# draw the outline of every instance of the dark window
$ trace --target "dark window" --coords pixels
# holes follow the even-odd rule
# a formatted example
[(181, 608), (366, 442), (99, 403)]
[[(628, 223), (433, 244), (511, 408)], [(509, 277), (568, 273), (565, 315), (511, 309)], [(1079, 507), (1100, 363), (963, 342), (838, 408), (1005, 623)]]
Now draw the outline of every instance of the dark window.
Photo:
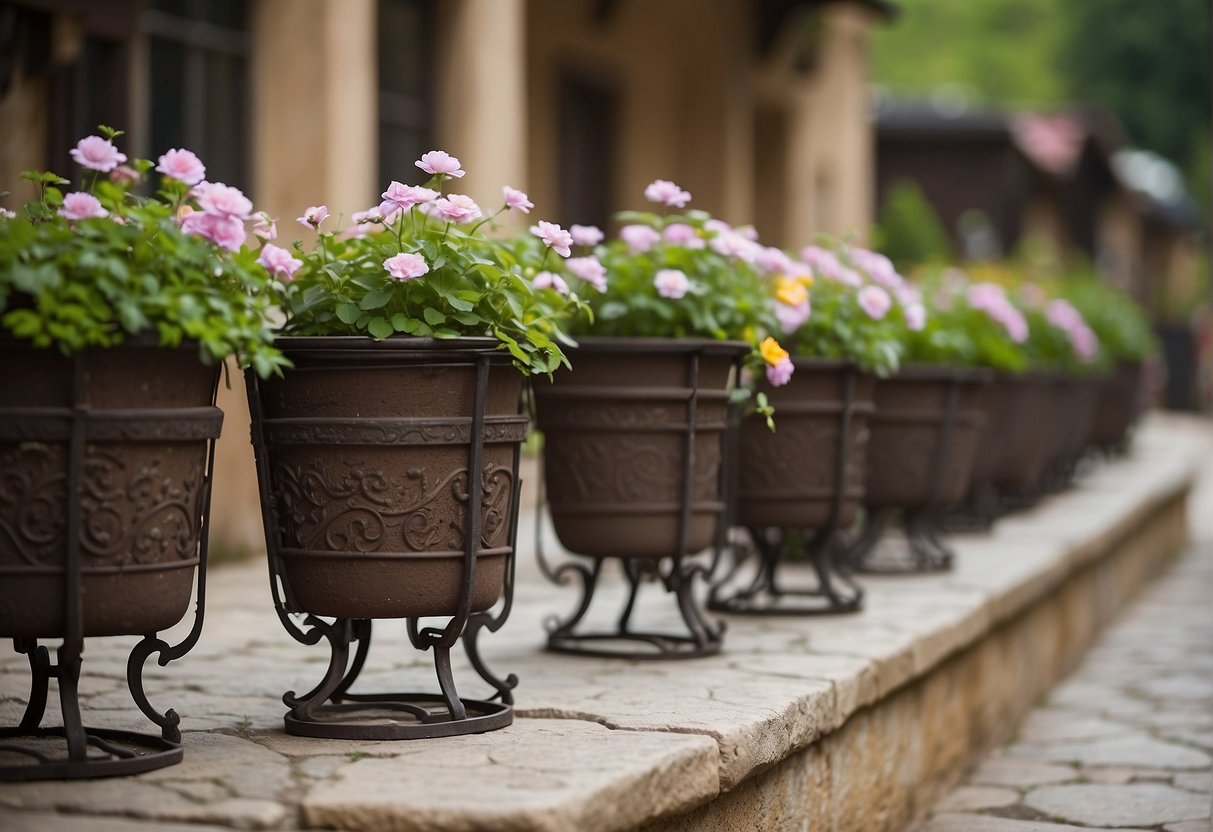
[(612, 213), (612, 184), (615, 180), (614, 154), (618, 106), (618, 97), (614, 90), (603, 84), (573, 76), (565, 76), (561, 81), (559, 99), (558, 214), (561, 224), (593, 224), (605, 229), (609, 227)]
[(207, 179), (234, 185), (247, 191), (251, 187), (248, 103), (250, 38), (247, 3), (237, 0), (153, 0), (141, 23), (148, 36), (148, 120), (147, 153), (153, 159), (168, 149), (185, 147), (197, 153), (207, 166)]
[(379, 178), (382, 185), (393, 179), (404, 181), (419, 171), (413, 165), (431, 146), (432, 103), (433, 99), (432, 80), (435, 57), (433, 51), (434, 34), (433, 5), (429, 0), (378, 0), (378, 108)]

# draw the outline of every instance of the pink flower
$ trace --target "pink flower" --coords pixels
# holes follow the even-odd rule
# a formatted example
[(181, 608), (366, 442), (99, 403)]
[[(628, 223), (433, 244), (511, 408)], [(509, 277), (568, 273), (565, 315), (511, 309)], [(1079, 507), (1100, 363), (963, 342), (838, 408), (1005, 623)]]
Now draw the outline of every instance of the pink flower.
[(354, 212), (351, 218), (356, 225), (361, 225), (373, 223), (380, 223), (383, 219), (383, 215), (379, 206), (374, 206), (366, 210)]
[(61, 207), (58, 212), (59, 216), (72, 220), (81, 220), (108, 216), (108, 212), (102, 207), (98, 199), (91, 194), (84, 192), (74, 192), (64, 195)]
[(775, 306), (775, 314), (783, 333), (791, 333), (796, 331), (808, 321), (811, 315), (810, 301), (806, 299), (797, 305), (790, 305), (778, 302)]
[(539, 289), (551, 288), (561, 295), (568, 295), (570, 291), (568, 284), (562, 277), (557, 274), (548, 271), (544, 271), (537, 274), (533, 281), (533, 288)]
[(1019, 295), (1025, 305), (1033, 309), (1038, 309), (1044, 306), (1047, 298), (1045, 292), (1039, 285), (1032, 283), (1025, 283), (1019, 289)]
[(401, 281), (405, 281), (422, 276), (429, 271), (429, 266), (422, 255), (410, 253), (401, 253), (383, 261), (383, 266), (392, 278)]
[(600, 292), (606, 292), (606, 269), (596, 257), (590, 256), (581, 257), (568, 259), (566, 264), (570, 272), (579, 278), (591, 284)]
[(392, 181), (386, 191), (381, 194), (382, 201), (377, 209), (385, 221), (392, 222), (396, 214), (403, 210), (408, 210), (413, 206), (431, 202), (440, 196), (439, 192), (420, 186), (407, 186), (397, 181)]
[(694, 227), (685, 223), (674, 223), (665, 227), (662, 232), (662, 237), (667, 243), (689, 249), (703, 249), (707, 243)]
[(238, 217), (204, 212), (194, 212), (185, 216), (181, 223), (182, 230), (189, 234), (200, 236), (229, 251), (238, 251), (247, 238), (244, 221)]
[(641, 253), (649, 251), (662, 237), (659, 232), (647, 225), (634, 224), (625, 226), (620, 229), (619, 235), (632, 253)]
[(772, 365), (766, 365), (766, 376), (769, 383), (773, 386), (777, 387), (785, 385), (789, 382), (794, 372), (794, 365), (790, 358), (785, 357), (780, 361)]
[(1085, 322), (1081, 314), (1074, 306), (1064, 299), (1055, 299), (1047, 304), (1045, 308), (1045, 317), (1053, 326), (1068, 332), (1081, 326), (1085, 326)]
[(258, 262), (262, 264), (272, 276), (278, 277), (285, 281), (290, 281), (302, 265), (302, 261), (292, 256), (289, 250), (268, 243), (263, 245), (258, 257)]
[(253, 233), (263, 240), (273, 240), (277, 238), (276, 221), (269, 217), (268, 213), (264, 211), (260, 211), (254, 216)]
[(758, 237), (758, 233), (756, 229), (753, 225), (747, 225), (734, 228), (733, 230), (747, 240), (753, 242), (757, 241)]
[(193, 152), (186, 149), (170, 149), (158, 159), (156, 170), (166, 176), (190, 185), (195, 185), (203, 181), (205, 177), (205, 166)]
[(892, 301), (888, 293), (879, 286), (870, 284), (860, 289), (857, 298), (861, 309), (873, 320), (882, 320), (891, 308)]
[(504, 203), (506, 208), (513, 210), (518, 210), (529, 215), (530, 209), (534, 207), (525, 192), (505, 185), (503, 189)]
[(704, 230), (712, 233), (719, 234), (732, 231), (732, 227), (727, 223), (721, 220), (714, 218), (710, 218), (703, 223)]
[(786, 274), (792, 270), (792, 261), (786, 254), (776, 247), (762, 247), (757, 253), (755, 262), (758, 267), (770, 274)]
[(244, 220), (248, 219), (253, 205), (239, 189), (220, 183), (201, 182), (190, 191), (201, 208), (206, 213)]
[(924, 329), (926, 321), (926, 310), (924, 305), (920, 303), (912, 303), (904, 307), (904, 315), (907, 327), (911, 331), (918, 332)]
[(303, 216), (297, 218), (298, 222), (306, 227), (318, 228), (327, 218), (329, 214), (327, 206), (322, 205), (320, 206), (312, 206), (306, 209)]
[(530, 227), (530, 232), (541, 239), (548, 246), (562, 257), (569, 257), (571, 253), (572, 237), (570, 233), (557, 224), (541, 220), (534, 226)]
[(1071, 329), (1068, 334), (1072, 346), (1079, 359), (1085, 363), (1090, 363), (1096, 358), (1099, 348), (1099, 341), (1097, 335), (1087, 325), (1083, 324)]
[(882, 254), (861, 248), (854, 248), (849, 251), (851, 259), (855, 266), (865, 272), (872, 281), (888, 289), (896, 289), (904, 285), (904, 280), (896, 271), (891, 261)]
[(432, 175), (441, 175), (456, 178), (462, 178), (465, 174), (458, 159), (440, 150), (433, 150), (424, 154), (415, 164), (419, 168)]
[(661, 297), (677, 300), (683, 298), (690, 289), (690, 281), (684, 272), (674, 269), (663, 269), (656, 273), (653, 283)]
[(679, 208), (683, 207), (691, 200), (691, 194), (672, 182), (667, 180), (658, 179), (649, 184), (645, 189), (644, 194), (649, 201)]
[(604, 238), (604, 234), (601, 229), (595, 226), (587, 226), (572, 224), (569, 230), (574, 244), (578, 246), (591, 247), (601, 243)]
[(444, 221), (458, 223), (474, 221), (482, 216), (481, 208), (468, 196), (459, 194), (451, 194), (450, 196), (436, 200), (433, 204), (433, 215)]
[(115, 183), (125, 187), (137, 184), (143, 181), (143, 175), (135, 169), (126, 165), (119, 165), (110, 172), (110, 180)]
[(13, 219), (17, 216), (16, 212), (6, 208), (0, 207), (0, 218), (9, 219)]
[(70, 155), (76, 163), (86, 168), (103, 172), (110, 172), (119, 165), (127, 161), (127, 156), (116, 149), (111, 141), (95, 135), (91, 135), (80, 140), (76, 146), (70, 151)]
[(761, 246), (737, 231), (729, 231), (716, 235), (709, 243), (713, 250), (722, 255), (749, 263), (754, 263), (762, 250)]

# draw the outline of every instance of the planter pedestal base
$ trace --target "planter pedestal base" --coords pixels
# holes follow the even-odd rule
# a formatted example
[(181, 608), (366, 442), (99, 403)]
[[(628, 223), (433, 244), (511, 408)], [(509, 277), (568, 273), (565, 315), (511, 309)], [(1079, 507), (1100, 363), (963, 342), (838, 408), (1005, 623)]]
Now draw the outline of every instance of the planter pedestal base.
[[(863, 589), (851, 580), (849, 568), (837, 558), (837, 548), (832, 530), (817, 533), (805, 532), (806, 558), (813, 569), (816, 579), (816, 587), (787, 587), (778, 577), (780, 562), (794, 559), (797, 547), (788, 530), (777, 528), (750, 528), (751, 547), (734, 546), (734, 562), (729, 574), (713, 587), (709, 608), (717, 611), (738, 614), (769, 615), (826, 615), (861, 611), (863, 604)], [(736, 576), (750, 559), (751, 554), (758, 555), (757, 572), (749, 584), (726, 595), (725, 588), (731, 586)]]
[[(628, 584), (628, 594), (615, 629), (590, 632), (578, 632), (577, 628), (590, 608), (605, 559), (597, 558), (589, 565), (574, 561), (565, 562), (551, 570), (550, 581), (563, 584), (574, 576), (582, 582), (581, 600), (572, 615), (549, 626), (547, 649), (556, 652), (587, 656), (652, 660), (697, 658), (717, 654), (721, 648), (725, 627), (723, 623), (712, 623), (705, 618), (694, 598), (693, 585), (696, 574), (709, 575), (713, 568), (687, 562), (679, 557), (658, 559), (620, 558)], [(687, 632), (683, 635), (633, 630), (630, 623), (641, 584), (647, 581), (659, 581), (673, 598)], [(547, 566), (541, 555), (540, 563), (546, 570)]]
[[(951, 546), (941, 538), (941, 518), (934, 512), (887, 509), (869, 511), (855, 537), (845, 548), (845, 560), (854, 572), (862, 574), (906, 574), (944, 572), (952, 569), (955, 554)], [(876, 548), (884, 536), (890, 520), (895, 516), (905, 536), (905, 547), (891, 552)]]
[[(291, 709), (284, 717), (287, 734), (312, 737), (363, 740), (395, 740), (433, 738), (485, 732), (510, 725), (513, 721), (512, 690), (517, 684), (516, 676), (501, 680), (488, 671), (477, 651), (476, 632), (493, 622), (486, 614), (471, 615), (461, 640), (469, 658), (479, 675), (497, 690), (492, 702), (459, 698), (451, 671), (450, 648), (440, 643), (424, 644), (428, 639), (418, 632), (416, 620), (408, 620), (408, 636), (417, 649), (433, 649), (440, 690), (439, 694), (415, 693), (356, 694), (347, 692), (361, 672), (370, 649), (372, 620), (338, 619), (330, 623), (309, 615), (303, 626), (312, 628), (303, 637), (312, 643), (325, 638), (331, 649), (329, 666), (323, 681), (301, 697), (290, 691), (282, 699)], [(351, 656), (351, 644), (358, 643)]]

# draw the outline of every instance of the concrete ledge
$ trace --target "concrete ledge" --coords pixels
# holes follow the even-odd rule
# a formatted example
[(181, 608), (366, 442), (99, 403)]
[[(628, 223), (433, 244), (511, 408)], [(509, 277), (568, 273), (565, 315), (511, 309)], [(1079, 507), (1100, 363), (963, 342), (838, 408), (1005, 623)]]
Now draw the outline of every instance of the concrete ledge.
[[(869, 579), (867, 612), (834, 619), (732, 618), (724, 654), (708, 659), (660, 664), (571, 658), (541, 652), (543, 619), (572, 605), (572, 591), (544, 584), (535, 571), (525, 517), (515, 612), (504, 632), (483, 639), (487, 659), (497, 672), (519, 674), (518, 720), (508, 729), (480, 736), (403, 743), (328, 741), (288, 737), (281, 731), (281, 692), (305, 689), (320, 677), (326, 657), (287, 638), (270, 608), (263, 563), (229, 567), (212, 574), (203, 640), (185, 660), (148, 674), (152, 703), (182, 713), (187, 757), (182, 765), (121, 781), (0, 785), (0, 807), (29, 828), (88, 829), (108, 815), (139, 829), (141, 821), (209, 823), (221, 828), (324, 828), (418, 830), (677, 830), (786, 829), (893, 830), (915, 817), (976, 753), (1004, 739), (1030, 704), (1076, 661), (1099, 628), (1137, 587), (1160, 569), (1185, 538), (1185, 500), (1210, 443), (1207, 428), (1189, 420), (1150, 417), (1130, 458), (1094, 469), (1077, 488), (1000, 524), (992, 535), (957, 536), (958, 568), (949, 576)], [(87, 646), (83, 699), (88, 724), (148, 730), (135, 718), (121, 678), (129, 640), (112, 639)], [(401, 635), (378, 624), (370, 663), (358, 686), (364, 690), (432, 689), (429, 657), (413, 653)], [(15, 724), (26, 688), (25, 666), (12, 655), (0, 657), (0, 722)], [(655, 590), (642, 597), (640, 614), (659, 627), (668, 612)], [(622, 587), (609, 586), (599, 614), (609, 620)]]

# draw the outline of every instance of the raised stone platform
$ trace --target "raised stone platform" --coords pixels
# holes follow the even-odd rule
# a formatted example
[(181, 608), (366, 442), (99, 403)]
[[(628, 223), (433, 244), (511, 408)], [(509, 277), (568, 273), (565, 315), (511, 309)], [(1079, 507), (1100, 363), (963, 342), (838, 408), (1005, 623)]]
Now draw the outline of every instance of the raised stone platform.
[[(866, 612), (832, 619), (733, 618), (721, 656), (661, 664), (558, 656), (542, 652), (542, 620), (573, 605), (572, 590), (544, 584), (534, 566), (529, 518), (524, 517), (517, 602), (506, 629), (481, 641), (493, 670), (521, 676), (514, 726), (479, 736), (391, 743), (297, 739), (282, 732), (282, 692), (308, 689), (321, 675), (327, 656), (291, 641), (273, 615), (263, 563), (220, 568), (210, 578), (204, 637), (186, 659), (148, 674), (152, 704), (182, 713), (186, 756), (182, 765), (123, 780), (0, 785), (0, 828), (7, 830), (185, 828), (301, 828), (455, 830), (893, 830), (922, 815), (976, 754), (1006, 739), (1028, 707), (1070, 667), (1117, 608), (1177, 551), (1186, 537), (1185, 500), (1211, 445), (1206, 424), (1154, 415), (1139, 433), (1131, 457), (1092, 469), (1075, 489), (998, 524), (993, 534), (956, 536), (958, 567), (948, 576), (868, 578)], [(87, 644), (81, 696), (88, 725), (147, 730), (124, 689), (124, 663), (131, 639), (111, 639)], [(377, 624), (375, 646), (358, 687), (368, 690), (434, 689), (429, 657), (410, 651), (398, 623)], [(0, 724), (16, 723), (27, 687), (23, 656), (0, 656)], [(655, 589), (642, 596), (640, 614), (660, 626), (662, 600)], [(472, 673), (455, 669), (473, 697)], [(618, 609), (605, 597), (600, 612), (607, 619)]]

